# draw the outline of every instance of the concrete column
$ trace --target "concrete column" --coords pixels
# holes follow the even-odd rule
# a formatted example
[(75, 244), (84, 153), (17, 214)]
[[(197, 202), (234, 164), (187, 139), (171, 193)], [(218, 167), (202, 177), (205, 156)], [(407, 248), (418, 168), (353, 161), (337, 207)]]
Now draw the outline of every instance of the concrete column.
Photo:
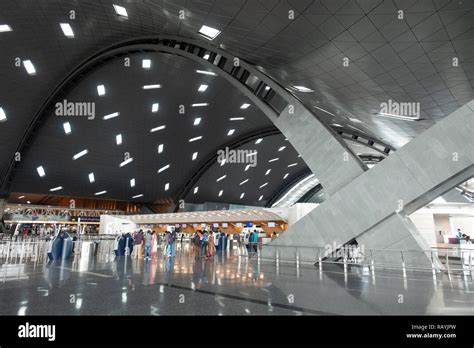
[[(471, 101), (426, 131), (370, 170), (359, 176), (333, 194), (322, 204), (292, 226), (280, 237), (273, 242), (274, 246), (286, 246), (284, 253), (291, 255), (296, 252), (287, 247), (298, 246), (311, 246), (323, 248), (327, 245), (346, 243), (354, 238), (365, 243), (375, 249), (401, 249), (419, 251), (425, 250), (427, 246), (414, 227), (408, 221), (407, 216), (458, 184), (474, 176), (474, 138), (471, 133), (474, 128), (474, 101)], [(431, 259), (426, 255), (424, 264), (431, 264)], [(276, 248), (268, 248), (267, 253), (272, 254)]]

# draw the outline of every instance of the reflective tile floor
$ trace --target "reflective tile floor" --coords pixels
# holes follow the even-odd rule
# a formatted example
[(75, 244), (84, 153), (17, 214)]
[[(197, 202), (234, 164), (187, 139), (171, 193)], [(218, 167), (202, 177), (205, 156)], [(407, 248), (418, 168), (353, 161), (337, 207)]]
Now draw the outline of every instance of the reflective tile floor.
[(7, 315), (277, 315), (392, 315), (398, 314), (417, 315), (427, 314), (446, 315), (453, 314), (474, 315), (474, 284), (470, 276), (449, 278), (439, 273), (435, 281), (430, 273), (407, 273), (405, 278), (400, 271), (377, 270), (374, 275), (358, 267), (349, 268), (347, 274), (339, 265), (326, 265), (322, 271), (312, 265), (302, 265), (298, 270), (294, 264), (279, 264), (244, 255), (238, 250), (215, 256), (214, 260), (194, 259), (189, 246), (186, 242), (183, 246), (179, 245), (176, 258), (164, 259), (159, 251), (151, 261), (126, 257), (115, 258), (108, 247), (101, 246), (96, 255), (83, 250), (69, 261), (47, 262), (46, 257), (31, 257), (21, 260), (16, 258), (0, 262), (0, 314)]

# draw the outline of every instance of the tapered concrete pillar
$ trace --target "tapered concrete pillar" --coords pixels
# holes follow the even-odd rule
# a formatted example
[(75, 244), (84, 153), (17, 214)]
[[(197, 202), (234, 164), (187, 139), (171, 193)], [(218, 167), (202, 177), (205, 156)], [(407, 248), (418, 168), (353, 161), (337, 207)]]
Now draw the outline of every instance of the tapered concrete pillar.
[[(407, 215), (424, 206), (436, 197), (447, 191), (457, 184), (474, 176), (474, 138), (471, 133), (474, 128), (474, 100), (439, 122), (370, 170), (359, 176), (333, 194), (317, 208), (296, 223), (286, 232), (272, 243), (273, 247), (264, 249), (264, 255), (273, 256), (276, 251), (275, 247), (281, 245), (281, 254), (295, 255), (296, 249), (291, 250), (293, 246), (311, 246), (323, 248), (334, 243), (343, 244), (353, 239), (365, 244), (366, 249), (386, 250), (384, 259), (390, 258), (389, 249), (411, 250), (412, 255), (417, 254), (422, 256), (414, 258), (413, 262), (425, 267), (431, 267), (430, 255), (422, 252), (428, 248), (416, 229), (409, 221)], [(401, 256), (393, 254), (393, 261), (397, 263)], [(317, 256), (312, 252), (315, 262)]]

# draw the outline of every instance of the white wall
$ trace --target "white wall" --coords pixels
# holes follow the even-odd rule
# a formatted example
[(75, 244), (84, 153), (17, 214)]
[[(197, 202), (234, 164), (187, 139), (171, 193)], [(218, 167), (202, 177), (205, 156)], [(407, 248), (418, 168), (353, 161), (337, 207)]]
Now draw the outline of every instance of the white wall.
[(450, 219), (451, 230), (454, 235), (456, 233), (458, 228), (460, 228), (462, 232), (462, 233), (466, 234), (472, 238), (470, 239), (474, 238), (474, 216), (452, 216)]
[(117, 234), (121, 232), (129, 232), (131, 233), (137, 230), (137, 225), (132, 221), (127, 219), (119, 218), (115, 217), (111, 215), (100, 215), (100, 225), (99, 234)]
[(428, 209), (421, 209), (410, 215), (410, 218), (425, 241), (429, 247), (434, 247), (437, 245), (436, 234), (435, 223), (433, 215), (433, 212)]

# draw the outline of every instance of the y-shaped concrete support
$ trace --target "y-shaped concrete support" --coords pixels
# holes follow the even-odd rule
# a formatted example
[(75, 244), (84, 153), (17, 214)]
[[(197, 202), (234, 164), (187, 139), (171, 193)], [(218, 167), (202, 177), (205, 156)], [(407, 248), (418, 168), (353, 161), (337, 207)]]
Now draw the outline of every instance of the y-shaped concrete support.
[[(389, 250), (404, 250), (406, 266), (430, 267), (432, 262), (430, 253), (421, 251), (430, 249), (407, 216), (427, 204), (436, 197), (462, 182), (474, 176), (474, 101), (471, 101), (423, 133), (376, 166), (356, 178), (333, 194), (322, 204), (295, 224), (263, 251), (265, 257), (273, 257), (278, 249), (280, 257), (294, 257), (296, 252), (295, 246), (308, 246), (323, 247), (334, 244), (343, 244), (355, 238), (366, 249), (381, 250), (373, 256), (383, 262), (393, 262), (400, 260), (400, 254)], [(299, 248), (301, 260), (311, 258), (318, 261), (314, 251)]]

